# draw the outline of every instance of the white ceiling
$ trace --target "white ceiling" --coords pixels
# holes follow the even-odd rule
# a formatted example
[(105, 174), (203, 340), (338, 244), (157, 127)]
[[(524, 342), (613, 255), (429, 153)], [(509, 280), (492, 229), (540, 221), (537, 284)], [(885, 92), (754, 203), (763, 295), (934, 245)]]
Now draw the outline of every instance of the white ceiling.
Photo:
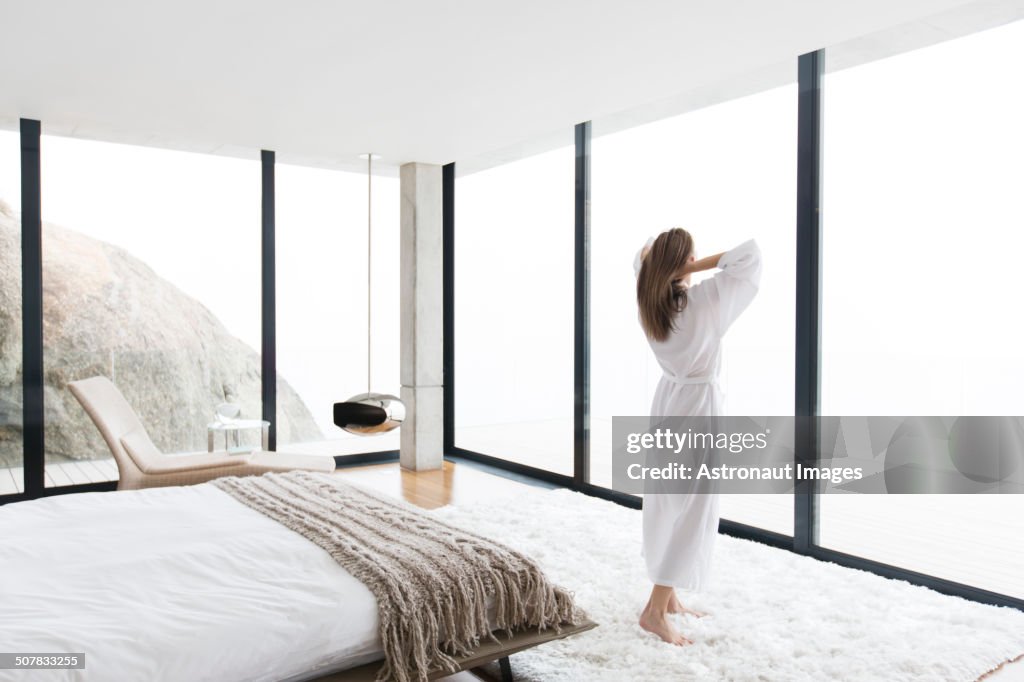
[[(481, 165), (531, 141), (571, 141), (571, 125), (584, 120), (628, 121), (630, 112), (666, 111), (665, 104), (772, 65), (794, 65), (796, 55), (968, 5), (964, 0), (445, 0), (344, 1), (336, 0), (178, 0), (161, 2), (129, 0), (0, 0), (0, 126), (14, 128), (19, 117), (41, 119), (46, 132), (130, 143), (253, 157), (259, 149), (275, 149), (281, 161), (361, 169), (357, 154), (371, 149), (383, 156), (382, 164), (464, 162)], [(972, 5), (1021, 4), (1006, 0)]]

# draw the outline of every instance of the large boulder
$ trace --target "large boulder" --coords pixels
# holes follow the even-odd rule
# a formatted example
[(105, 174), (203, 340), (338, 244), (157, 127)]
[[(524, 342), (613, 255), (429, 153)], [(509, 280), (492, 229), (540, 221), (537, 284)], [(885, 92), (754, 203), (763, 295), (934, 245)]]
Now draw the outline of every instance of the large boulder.
[[(157, 275), (150, 267), (123, 249), (53, 224), (43, 223), (44, 256), (43, 271), (46, 448), (48, 459), (89, 459), (110, 456), (97, 430), (67, 388), (68, 381), (101, 374), (112, 379), (139, 415), (156, 445), (166, 452), (206, 450), (208, 425), (219, 402), (240, 403), (243, 417), (258, 418), (261, 413), (260, 354), (232, 335), (206, 307)], [(22, 377), (19, 217), (0, 200), (0, 465), (21, 462)], [(286, 381), (278, 377), (278, 442), (298, 442), (323, 438), (305, 404)]]

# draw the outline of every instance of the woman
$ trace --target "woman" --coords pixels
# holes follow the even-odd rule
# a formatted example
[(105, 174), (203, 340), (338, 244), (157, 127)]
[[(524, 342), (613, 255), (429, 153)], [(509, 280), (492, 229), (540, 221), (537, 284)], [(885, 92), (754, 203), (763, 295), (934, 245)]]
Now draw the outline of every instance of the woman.
[[(756, 296), (761, 272), (761, 254), (753, 239), (727, 252), (697, 260), (692, 236), (684, 229), (674, 228), (649, 241), (637, 256), (635, 265), (640, 322), (663, 373), (656, 390), (650, 414), (654, 416), (714, 416), (723, 413), (723, 397), (718, 381), (721, 359), (721, 342), (725, 332)], [(641, 627), (670, 643), (681, 645), (692, 643), (676, 630), (666, 615), (670, 613), (704, 615), (683, 606), (674, 589), (700, 590), (707, 580), (713, 543), (720, 523), (717, 494), (648, 494), (643, 503), (643, 548), (649, 576), (654, 584), (650, 598), (640, 618)], [(691, 286), (692, 273), (718, 268), (714, 276)]]

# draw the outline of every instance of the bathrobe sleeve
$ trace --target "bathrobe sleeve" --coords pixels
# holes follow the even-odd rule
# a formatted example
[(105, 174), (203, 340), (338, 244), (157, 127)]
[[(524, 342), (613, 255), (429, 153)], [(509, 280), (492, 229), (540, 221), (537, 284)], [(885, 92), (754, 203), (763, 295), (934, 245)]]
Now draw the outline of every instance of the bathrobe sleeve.
[(750, 304), (758, 291), (762, 267), (761, 252), (756, 242), (751, 239), (723, 254), (718, 263), (719, 270), (712, 279), (709, 293), (715, 313), (719, 335), (724, 335), (731, 325)]
[(651, 247), (655, 241), (655, 237), (650, 237), (642, 248), (636, 253), (633, 265), (635, 278), (638, 278), (642, 265), (643, 258), (642, 260), (643, 251)]

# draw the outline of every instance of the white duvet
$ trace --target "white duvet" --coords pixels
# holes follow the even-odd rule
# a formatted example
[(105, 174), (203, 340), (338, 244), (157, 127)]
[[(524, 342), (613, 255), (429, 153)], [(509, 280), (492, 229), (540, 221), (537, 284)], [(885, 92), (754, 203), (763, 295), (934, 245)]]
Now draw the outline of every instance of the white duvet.
[(307, 679), (382, 658), (375, 599), (365, 586), (336, 564), (325, 551), (209, 484), (186, 487), (65, 495), (0, 507), (0, 652), (85, 653), (85, 669), (60, 671), (0, 671), (0, 680), (178, 681), (289, 680)]

